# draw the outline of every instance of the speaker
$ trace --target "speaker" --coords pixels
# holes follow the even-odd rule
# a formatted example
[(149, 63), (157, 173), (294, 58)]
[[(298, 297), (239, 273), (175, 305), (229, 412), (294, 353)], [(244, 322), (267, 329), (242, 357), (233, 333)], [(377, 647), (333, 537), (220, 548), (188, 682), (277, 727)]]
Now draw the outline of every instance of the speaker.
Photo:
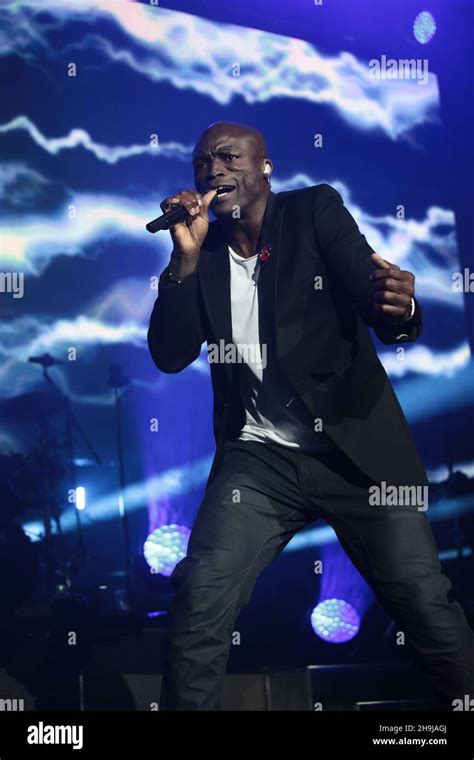
[(430, 703), (436, 701), (436, 695), (418, 671), (409, 663), (385, 663), (381, 662), (344, 665), (316, 665), (308, 667), (313, 705), (313, 709), (338, 710), (393, 709), (397, 709), (395, 704)]
[[(268, 674), (227, 674), (224, 680), (222, 699), (222, 711), (309, 711), (311, 707), (310, 681), (306, 670), (289, 672), (277, 672)], [(85, 674), (83, 681), (83, 697), (84, 709), (89, 711), (111, 710), (152, 711), (158, 709), (161, 687), (162, 676), (155, 674), (108, 674)]]

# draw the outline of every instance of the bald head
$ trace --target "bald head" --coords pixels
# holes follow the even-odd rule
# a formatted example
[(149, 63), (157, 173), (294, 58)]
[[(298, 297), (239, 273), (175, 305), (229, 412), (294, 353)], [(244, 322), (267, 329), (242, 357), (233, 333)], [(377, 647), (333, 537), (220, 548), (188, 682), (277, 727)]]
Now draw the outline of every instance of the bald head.
[(268, 181), (273, 168), (272, 162), (267, 158), (265, 139), (259, 131), (248, 125), (235, 122), (217, 122), (210, 125), (200, 136), (193, 151), (193, 163), (196, 189), (202, 193), (219, 185), (225, 185), (230, 189), (224, 194), (215, 198), (211, 207), (216, 216), (227, 216), (235, 212), (235, 206), (244, 216), (246, 209), (267, 194), (269, 189)]
[(249, 125), (237, 122), (226, 122), (222, 121), (211, 124), (200, 136), (194, 150), (196, 150), (200, 142), (208, 136), (219, 136), (224, 134), (238, 138), (246, 137), (249, 144), (253, 144), (256, 156), (262, 159), (267, 156), (265, 140), (261, 132)]

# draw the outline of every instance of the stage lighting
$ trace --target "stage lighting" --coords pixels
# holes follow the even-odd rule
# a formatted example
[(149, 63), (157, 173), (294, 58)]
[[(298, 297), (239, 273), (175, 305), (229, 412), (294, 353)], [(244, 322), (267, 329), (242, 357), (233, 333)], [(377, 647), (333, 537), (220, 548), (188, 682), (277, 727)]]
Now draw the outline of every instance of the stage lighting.
[(75, 501), (76, 509), (81, 510), (85, 509), (86, 503), (86, 492), (84, 487), (81, 486), (76, 488)]
[(153, 573), (158, 573), (166, 576), (170, 576), (175, 566), (186, 554), (190, 531), (187, 527), (181, 526), (174, 524), (164, 525), (154, 530), (147, 538), (144, 544), (144, 556)]
[(423, 11), (416, 16), (413, 26), (413, 32), (416, 39), (420, 44), (427, 44), (432, 38), (436, 31), (436, 23), (434, 18), (431, 13), (427, 11)]
[(358, 633), (360, 625), (360, 619), (358, 614), (352, 605), (343, 600), (334, 598), (321, 601), (313, 610), (311, 616), (311, 623), (313, 630), (320, 638), (331, 643), (341, 643), (349, 641)]

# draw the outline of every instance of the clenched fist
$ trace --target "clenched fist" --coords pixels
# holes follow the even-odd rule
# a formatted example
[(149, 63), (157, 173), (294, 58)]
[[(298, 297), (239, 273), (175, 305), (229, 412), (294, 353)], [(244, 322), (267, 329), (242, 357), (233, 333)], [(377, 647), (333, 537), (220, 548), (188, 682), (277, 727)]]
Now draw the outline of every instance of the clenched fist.
[(401, 321), (409, 316), (411, 307), (411, 300), (414, 295), (414, 288), (415, 278), (412, 272), (401, 270), (398, 265), (390, 263), (374, 252), (371, 257), (373, 261), (379, 268), (373, 272), (370, 278), (372, 285), (371, 295), (373, 307), (376, 312), (386, 315), (390, 321), (397, 322)]

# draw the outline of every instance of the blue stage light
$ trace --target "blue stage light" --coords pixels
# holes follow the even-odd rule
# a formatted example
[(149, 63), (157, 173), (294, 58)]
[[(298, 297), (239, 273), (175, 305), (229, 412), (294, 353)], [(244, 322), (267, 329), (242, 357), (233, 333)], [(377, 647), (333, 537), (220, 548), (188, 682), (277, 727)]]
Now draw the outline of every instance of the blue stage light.
[(144, 544), (144, 556), (153, 573), (161, 574), (169, 577), (177, 563), (186, 556), (186, 554), (190, 531), (187, 527), (174, 524), (164, 525), (154, 530), (147, 538)]
[(352, 605), (342, 599), (327, 599), (317, 605), (313, 610), (311, 616), (311, 624), (314, 631), (320, 638), (331, 643), (342, 643), (350, 640), (358, 633), (360, 626), (360, 619), (358, 614)]
[(75, 501), (76, 509), (81, 510), (85, 509), (86, 505), (86, 491), (84, 487), (80, 486), (76, 488)]
[(431, 13), (427, 11), (422, 11), (416, 17), (413, 26), (413, 32), (416, 39), (420, 44), (427, 44), (432, 38), (436, 31), (436, 23), (434, 18)]

